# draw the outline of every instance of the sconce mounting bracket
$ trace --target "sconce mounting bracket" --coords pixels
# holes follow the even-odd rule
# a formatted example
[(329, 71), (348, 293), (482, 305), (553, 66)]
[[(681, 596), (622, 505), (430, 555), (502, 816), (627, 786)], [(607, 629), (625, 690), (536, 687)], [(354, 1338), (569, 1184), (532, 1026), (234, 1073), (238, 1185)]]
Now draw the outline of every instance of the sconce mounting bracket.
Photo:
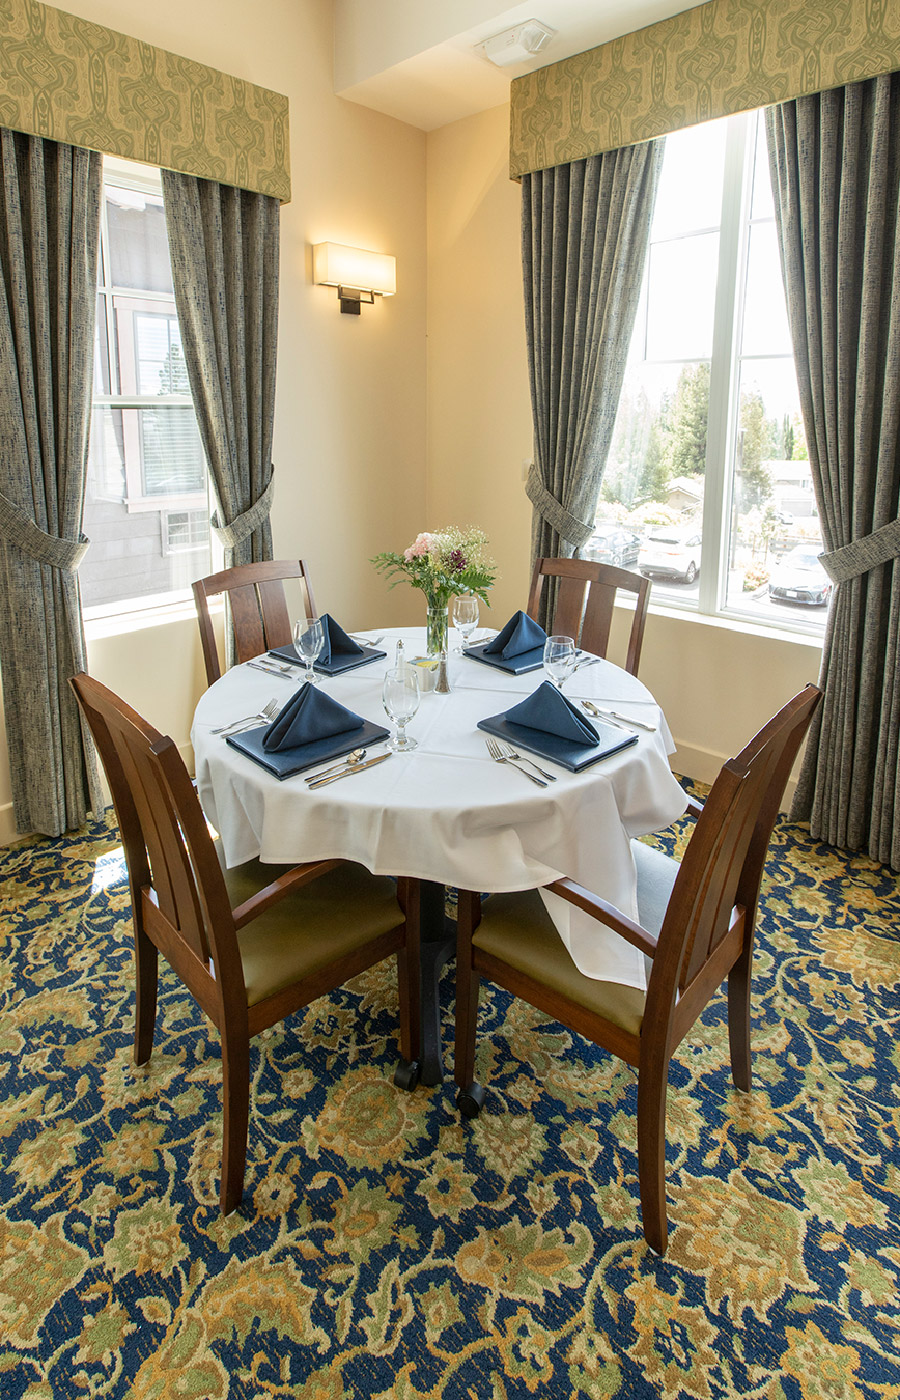
[(340, 303), (341, 313), (359, 315), (361, 303), (374, 304), (374, 292), (338, 286), (337, 290)]

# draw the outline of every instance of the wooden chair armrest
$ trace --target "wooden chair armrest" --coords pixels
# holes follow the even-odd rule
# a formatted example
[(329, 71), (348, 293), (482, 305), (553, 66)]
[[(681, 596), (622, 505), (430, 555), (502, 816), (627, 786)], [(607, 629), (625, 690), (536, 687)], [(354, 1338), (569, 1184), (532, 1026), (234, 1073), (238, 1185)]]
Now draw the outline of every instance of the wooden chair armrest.
[(656, 937), (626, 915), (618, 908), (566, 877), (542, 888), (549, 893), (555, 894), (602, 922), (650, 958), (654, 958), (657, 947)]
[(297, 865), (232, 910), (236, 928), (240, 929), (278, 902), (291, 892), (324, 875), (344, 862), (337, 858)]
[(704, 804), (689, 796), (687, 800), (687, 805), (685, 815), (695, 818), (698, 818), (704, 810)]

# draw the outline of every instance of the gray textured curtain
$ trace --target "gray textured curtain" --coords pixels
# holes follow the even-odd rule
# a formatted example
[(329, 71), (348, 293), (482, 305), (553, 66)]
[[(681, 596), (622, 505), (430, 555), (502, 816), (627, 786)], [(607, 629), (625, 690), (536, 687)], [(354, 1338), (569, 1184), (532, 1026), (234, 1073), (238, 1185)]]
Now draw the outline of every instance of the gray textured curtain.
[(212, 524), (225, 547), (227, 567), (272, 558), (270, 514), (273, 487), (272, 446), (276, 368), (280, 207), (277, 199), (187, 175), (163, 170), (163, 190), (177, 310), (192, 395), (218, 505)]
[(824, 699), (808, 742), (793, 814), (810, 820), (812, 834), (832, 844), (864, 850), (877, 861), (900, 867), (900, 473), (900, 73), (783, 103), (767, 112), (769, 152), (800, 397), (825, 551), (822, 561), (836, 586), (826, 632), (821, 677)]
[(526, 328), (534, 430), (535, 460), (525, 489), (534, 507), (532, 557), (571, 557), (590, 537), (602, 477), (610, 445), (642, 281), (653, 210), (664, 151), (663, 139), (625, 148), (524, 176), (522, 235)]
[(87, 809), (102, 806), (93, 750), (83, 728), (69, 678), (86, 665), (77, 569), (89, 543), (81, 532), (90, 416), (102, 159), (97, 154), (3, 129), (0, 133), (0, 568), (4, 595), (0, 607), (0, 657), (15, 820), (19, 831), (57, 835), (84, 822)]

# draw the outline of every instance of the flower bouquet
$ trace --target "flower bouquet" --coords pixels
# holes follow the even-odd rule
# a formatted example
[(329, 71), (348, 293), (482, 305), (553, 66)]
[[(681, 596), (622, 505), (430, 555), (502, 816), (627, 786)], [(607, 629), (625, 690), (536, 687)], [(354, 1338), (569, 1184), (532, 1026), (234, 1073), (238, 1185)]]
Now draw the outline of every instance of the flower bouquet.
[(393, 579), (391, 587), (405, 580), (425, 594), (428, 611), (428, 653), (435, 653), (447, 648), (447, 609), (450, 598), (462, 594), (473, 594), (489, 605), (487, 592), (496, 579), (496, 563), (486, 554), (487, 538), (483, 532), (473, 527), (464, 530), (451, 526), (435, 532), (422, 532), (402, 553), (386, 552), (376, 555), (371, 561), (377, 570)]

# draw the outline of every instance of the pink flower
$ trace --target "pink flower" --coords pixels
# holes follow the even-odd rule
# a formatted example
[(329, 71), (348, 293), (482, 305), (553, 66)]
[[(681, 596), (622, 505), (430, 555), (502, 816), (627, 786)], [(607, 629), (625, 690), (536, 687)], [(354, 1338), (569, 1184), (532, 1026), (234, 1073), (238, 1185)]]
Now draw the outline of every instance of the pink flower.
[(424, 532), (419, 534), (413, 544), (404, 551), (404, 558), (408, 563), (415, 558), (421, 557), (427, 554), (431, 551), (433, 544), (433, 539), (430, 533)]

